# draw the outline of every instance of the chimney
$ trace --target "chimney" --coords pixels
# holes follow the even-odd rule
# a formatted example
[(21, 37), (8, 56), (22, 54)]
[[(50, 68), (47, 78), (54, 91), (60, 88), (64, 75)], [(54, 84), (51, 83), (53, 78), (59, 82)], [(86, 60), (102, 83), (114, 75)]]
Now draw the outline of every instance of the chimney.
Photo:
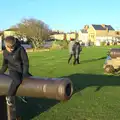
[(114, 32), (117, 34), (115, 35), (120, 35), (120, 32), (118, 31)]
[(105, 24), (100, 25), (104, 28), (105, 28)]
[(87, 25), (85, 25), (84, 28), (84, 30), (88, 30), (89, 26)]

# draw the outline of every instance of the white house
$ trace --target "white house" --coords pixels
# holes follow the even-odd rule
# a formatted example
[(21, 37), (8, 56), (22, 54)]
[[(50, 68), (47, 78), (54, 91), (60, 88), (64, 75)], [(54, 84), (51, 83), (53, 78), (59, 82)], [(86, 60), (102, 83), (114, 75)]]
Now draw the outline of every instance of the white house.
[(87, 30), (82, 29), (82, 31), (81, 29), (78, 33), (78, 40), (82, 41), (84, 44), (85, 42), (85, 46), (88, 42), (88, 34)]
[(108, 42), (108, 40), (111, 44), (113, 40), (114, 41), (117, 39), (115, 37), (109, 36), (96, 36), (96, 40), (95, 44), (96, 46), (100, 46), (100, 43), (103, 42)]

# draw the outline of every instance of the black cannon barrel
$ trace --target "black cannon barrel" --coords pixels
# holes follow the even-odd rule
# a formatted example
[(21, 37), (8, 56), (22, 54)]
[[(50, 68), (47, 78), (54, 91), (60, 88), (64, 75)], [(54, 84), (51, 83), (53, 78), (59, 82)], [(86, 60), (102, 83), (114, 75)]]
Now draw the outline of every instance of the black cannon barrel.
[(114, 48), (110, 50), (110, 54), (111, 58), (115, 58), (120, 57), (120, 48)]
[[(16, 96), (24, 96), (33, 97), (44, 98), (60, 100), (69, 100), (71, 98), (73, 90), (73, 86), (71, 80), (67, 78), (48, 78), (32, 77), (28, 77), (30, 78), (25, 78), (22, 83), (19, 87), (17, 91)], [(0, 75), (0, 95), (3, 96), (1, 95), (6, 95), (8, 91), (8, 89), (11, 83), (12, 79), (7, 75)]]

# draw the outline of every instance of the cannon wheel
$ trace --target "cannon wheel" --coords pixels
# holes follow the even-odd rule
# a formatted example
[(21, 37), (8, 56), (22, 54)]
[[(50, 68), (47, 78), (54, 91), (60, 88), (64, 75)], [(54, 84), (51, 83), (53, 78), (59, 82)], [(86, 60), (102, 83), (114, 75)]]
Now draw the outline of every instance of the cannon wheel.
[(114, 73), (115, 71), (114, 67), (111, 65), (106, 65), (104, 71), (105, 69), (105, 73)]

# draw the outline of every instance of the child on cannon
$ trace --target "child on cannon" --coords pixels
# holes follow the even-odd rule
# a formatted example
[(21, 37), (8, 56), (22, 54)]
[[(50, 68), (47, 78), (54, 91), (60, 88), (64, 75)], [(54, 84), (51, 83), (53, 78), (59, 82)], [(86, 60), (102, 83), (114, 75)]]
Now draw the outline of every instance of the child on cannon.
[(12, 78), (12, 81), (8, 91), (8, 93), (6, 98), (7, 102), (7, 103), (10, 107), (12, 104), (12, 96), (16, 96), (15, 95), (19, 86), (22, 82), (23, 78), (26, 77), (31, 76), (31, 74), (29, 72), (29, 62), (27, 54), (24, 48), (25, 47), (22, 47), (18, 39), (12, 36), (7, 36), (9, 37), (6, 37), (4, 41), (5, 45), (5, 50), (3, 50), (3, 61), (2, 66), (0, 72), (0, 74), (4, 74), (6, 71), (8, 69), (10, 77)]

